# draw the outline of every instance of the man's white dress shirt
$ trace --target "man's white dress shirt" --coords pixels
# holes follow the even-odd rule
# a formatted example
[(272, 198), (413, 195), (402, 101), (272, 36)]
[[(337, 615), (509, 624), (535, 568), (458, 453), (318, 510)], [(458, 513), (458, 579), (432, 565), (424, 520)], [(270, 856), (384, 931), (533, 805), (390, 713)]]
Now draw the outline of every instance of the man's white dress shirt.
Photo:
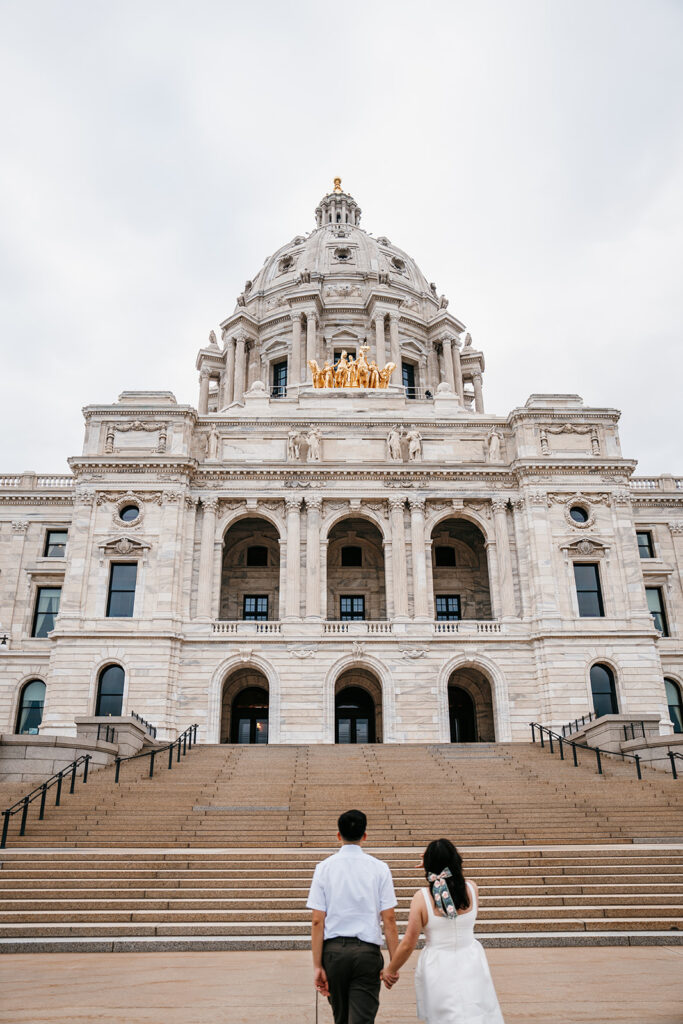
[(380, 913), (396, 906), (397, 902), (390, 870), (387, 864), (367, 854), (357, 844), (344, 844), (338, 852), (318, 864), (314, 873), (307, 904), (308, 908), (325, 912), (324, 940), (339, 937), (355, 937), (363, 941), (381, 945)]

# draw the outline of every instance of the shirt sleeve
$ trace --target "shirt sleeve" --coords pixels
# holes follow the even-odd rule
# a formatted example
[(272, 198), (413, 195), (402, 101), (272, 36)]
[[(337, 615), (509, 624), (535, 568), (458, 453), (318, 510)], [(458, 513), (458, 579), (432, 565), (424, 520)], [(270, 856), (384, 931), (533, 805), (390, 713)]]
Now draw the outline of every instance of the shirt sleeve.
[(327, 904), (325, 890), (320, 875), (320, 864), (315, 869), (311, 885), (307, 902), (307, 906), (309, 909), (327, 912)]
[(395, 894), (392, 876), (389, 867), (385, 866), (386, 870), (382, 872), (382, 876), (380, 880), (380, 911), (391, 909), (397, 905), (397, 900)]

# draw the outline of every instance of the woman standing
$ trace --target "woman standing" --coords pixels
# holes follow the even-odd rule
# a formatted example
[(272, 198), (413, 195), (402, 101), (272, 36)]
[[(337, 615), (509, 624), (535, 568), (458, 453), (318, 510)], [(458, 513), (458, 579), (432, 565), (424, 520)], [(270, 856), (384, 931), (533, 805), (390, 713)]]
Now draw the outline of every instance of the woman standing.
[(484, 950), (473, 934), (478, 908), (478, 892), (476, 884), (464, 878), (462, 871), (462, 860), (455, 846), (447, 838), (430, 842), (424, 854), (423, 861), (428, 887), (418, 890), (412, 900), (406, 933), (383, 973), (384, 984), (389, 988), (398, 980), (398, 972), (414, 950), (421, 932), (425, 933), (426, 945), (420, 956), (415, 977), (417, 1004), (417, 1017), (429, 1024), (504, 1024)]

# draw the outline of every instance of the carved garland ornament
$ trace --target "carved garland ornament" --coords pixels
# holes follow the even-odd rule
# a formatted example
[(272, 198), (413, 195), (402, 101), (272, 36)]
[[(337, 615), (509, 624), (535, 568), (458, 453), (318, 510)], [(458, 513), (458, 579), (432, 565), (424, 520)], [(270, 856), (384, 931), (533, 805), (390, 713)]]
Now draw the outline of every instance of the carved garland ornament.
[(596, 427), (589, 425), (581, 425), (570, 423), (565, 423), (557, 426), (548, 425), (540, 428), (540, 440), (541, 454), (546, 455), (550, 454), (548, 435), (558, 435), (564, 433), (580, 435), (590, 434), (591, 448), (592, 455), (597, 456), (601, 456), (600, 438)]
[(115, 432), (127, 432), (131, 431), (146, 432), (158, 432), (159, 436), (156, 451), (162, 453), (166, 452), (168, 429), (168, 423), (164, 422), (150, 422), (136, 420), (127, 422), (114, 421), (108, 425), (105, 442), (105, 454), (113, 454), (115, 450), (114, 446), (115, 440)]

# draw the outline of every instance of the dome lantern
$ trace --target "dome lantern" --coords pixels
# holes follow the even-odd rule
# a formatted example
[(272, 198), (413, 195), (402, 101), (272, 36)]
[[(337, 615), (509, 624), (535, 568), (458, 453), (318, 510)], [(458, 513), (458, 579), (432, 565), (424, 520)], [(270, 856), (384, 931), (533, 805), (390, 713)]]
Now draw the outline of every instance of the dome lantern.
[(316, 226), (319, 228), (334, 224), (345, 224), (356, 226), (360, 223), (361, 210), (353, 197), (342, 190), (341, 177), (334, 177), (333, 191), (324, 196), (316, 208), (315, 212), (316, 220)]

